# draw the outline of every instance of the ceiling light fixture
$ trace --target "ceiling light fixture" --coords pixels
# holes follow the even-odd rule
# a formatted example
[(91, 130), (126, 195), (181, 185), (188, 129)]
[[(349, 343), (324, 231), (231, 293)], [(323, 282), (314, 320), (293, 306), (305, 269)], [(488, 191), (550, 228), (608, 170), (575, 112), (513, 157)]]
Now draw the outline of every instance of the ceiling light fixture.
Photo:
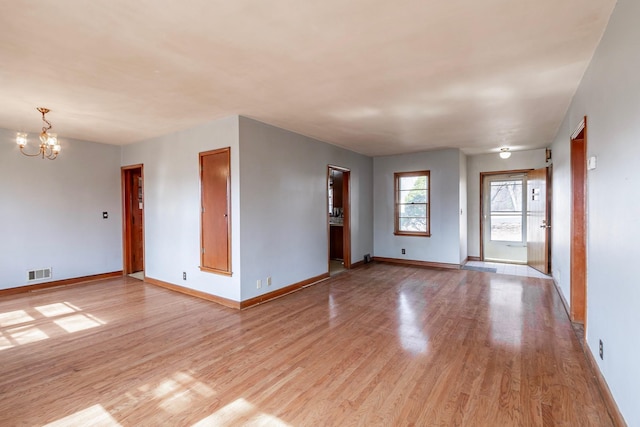
[(62, 148), (58, 143), (56, 134), (47, 132), (52, 128), (51, 123), (45, 118), (45, 114), (50, 113), (49, 109), (40, 107), (36, 109), (42, 114), (42, 119), (45, 124), (42, 128), (39, 138), (40, 139), (39, 152), (31, 154), (25, 152), (24, 148), (27, 144), (27, 133), (22, 132), (18, 132), (16, 138), (16, 143), (19, 145), (21, 153), (30, 157), (40, 156), (44, 159), (45, 158), (52, 160), (56, 158)]
[(502, 148), (500, 153), (499, 154), (500, 158), (503, 159), (508, 159), (511, 155), (511, 151), (510, 153), (509, 148)]

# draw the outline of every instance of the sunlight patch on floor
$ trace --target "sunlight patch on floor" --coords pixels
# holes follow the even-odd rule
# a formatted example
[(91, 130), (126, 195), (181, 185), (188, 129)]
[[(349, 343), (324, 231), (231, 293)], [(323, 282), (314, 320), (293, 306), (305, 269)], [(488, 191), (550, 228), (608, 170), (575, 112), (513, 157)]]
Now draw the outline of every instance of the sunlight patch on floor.
[(0, 313), (0, 351), (6, 349), (51, 338), (51, 333), (56, 336), (55, 331), (51, 330), (50, 325), (55, 325), (68, 333), (72, 333), (105, 325), (105, 322), (66, 301), (34, 307), (28, 310), (18, 310)]
[(90, 407), (53, 422), (45, 425), (44, 427), (55, 427), (78, 426), (107, 427), (122, 427), (99, 403)]
[(84, 314), (78, 314), (71, 316), (67, 316), (54, 321), (54, 323), (62, 328), (69, 333), (85, 330), (100, 326), (105, 324), (105, 323), (91, 315), (82, 313)]
[(79, 310), (67, 303), (63, 302), (64, 303), (55, 303), (42, 306), (33, 307), (45, 317), (53, 317), (73, 313)]
[(6, 349), (11, 348), (14, 346), (8, 338), (0, 336), (0, 351)]
[(22, 345), (31, 343), (47, 339), (49, 336), (45, 332), (38, 328), (33, 326), (28, 325), (9, 329), (4, 332), (10, 336), (9, 341), (14, 341), (15, 344)]
[(209, 427), (227, 425), (262, 426), (288, 427), (289, 425), (278, 418), (274, 416), (260, 412), (256, 407), (242, 398), (239, 398), (212, 414), (196, 423), (191, 427)]
[(162, 400), (159, 406), (168, 413), (175, 414), (189, 410), (190, 406), (194, 400), (204, 398), (209, 399), (216, 395), (215, 391), (203, 383), (195, 379), (190, 375), (184, 372), (177, 372), (170, 378), (163, 380), (153, 391), (155, 397)]
[(4, 327), (11, 326), (23, 323), (26, 323), (35, 320), (34, 318), (29, 315), (23, 310), (18, 310), (4, 313), (0, 313), (0, 327)]

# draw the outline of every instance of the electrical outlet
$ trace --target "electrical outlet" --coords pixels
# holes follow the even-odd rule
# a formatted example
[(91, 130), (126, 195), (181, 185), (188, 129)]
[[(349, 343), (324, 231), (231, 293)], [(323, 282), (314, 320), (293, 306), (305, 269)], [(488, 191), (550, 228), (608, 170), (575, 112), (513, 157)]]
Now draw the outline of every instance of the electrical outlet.
[(407, 253), (406, 252), (404, 248), (400, 250), (402, 251), (401, 252), (403, 255)]
[(272, 282), (272, 279), (270, 275), (268, 278), (267, 276), (267, 286), (271, 286)]
[(259, 279), (257, 281), (257, 289), (260, 289), (262, 285), (262, 281), (263, 280)]
[(602, 361), (603, 359), (603, 342), (600, 338), (599, 343), (599, 355)]
[(183, 272), (183, 280), (187, 280), (187, 273), (185, 272)]

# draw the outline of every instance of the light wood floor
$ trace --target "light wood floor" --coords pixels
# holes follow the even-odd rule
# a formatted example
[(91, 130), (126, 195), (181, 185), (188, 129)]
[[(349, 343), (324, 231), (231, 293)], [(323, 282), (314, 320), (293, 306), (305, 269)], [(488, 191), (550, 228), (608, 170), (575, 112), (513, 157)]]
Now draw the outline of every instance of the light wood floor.
[(295, 293), (244, 311), (236, 311), (127, 278), (0, 298), (0, 426), (25, 425), (190, 425), (393, 426), (397, 425), (536, 426), (611, 426), (611, 421), (551, 280), (466, 271), (443, 271), (371, 263)]

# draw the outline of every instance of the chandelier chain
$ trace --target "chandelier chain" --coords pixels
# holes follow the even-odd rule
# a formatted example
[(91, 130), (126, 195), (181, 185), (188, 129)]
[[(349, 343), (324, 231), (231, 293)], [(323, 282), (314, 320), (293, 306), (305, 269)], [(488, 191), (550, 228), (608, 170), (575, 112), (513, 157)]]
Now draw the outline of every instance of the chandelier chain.
[(42, 113), (42, 120), (47, 124), (46, 128), (44, 125), (42, 128), (43, 133), (48, 133), (46, 132), (52, 128), (52, 127), (51, 123), (45, 118), (46, 110), (47, 109), (42, 109), (38, 110)]

